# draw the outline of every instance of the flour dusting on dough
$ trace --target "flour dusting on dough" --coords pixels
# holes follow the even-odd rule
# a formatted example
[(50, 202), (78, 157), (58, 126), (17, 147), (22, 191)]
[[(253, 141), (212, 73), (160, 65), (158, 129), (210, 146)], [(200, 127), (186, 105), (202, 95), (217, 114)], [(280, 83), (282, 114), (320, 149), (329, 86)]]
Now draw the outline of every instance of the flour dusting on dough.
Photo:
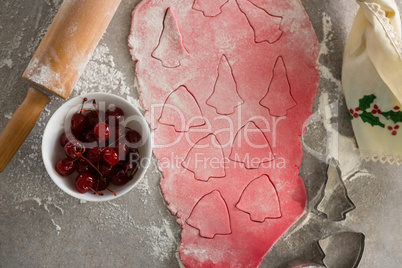
[[(308, 17), (299, 1), (291, 1), (285, 6), (274, 3), (266, 5), (262, 2), (254, 2), (250, 9), (258, 9), (263, 16), (241, 9), (239, 5), (250, 2), (229, 1), (215, 18), (206, 17), (200, 12), (194, 12), (192, 0), (174, 1), (168, 0), (164, 2), (141, 1), (134, 10), (129, 45), (132, 58), (137, 61), (136, 68), (141, 104), (149, 111), (147, 119), (154, 129), (154, 144), (161, 145), (153, 149), (163, 171), (161, 188), (169, 209), (183, 228), (179, 250), (181, 261), (187, 266), (238, 266), (257, 267), (266, 253), (281, 235), (305, 212), (306, 196), (304, 185), (298, 173), (302, 152), (300, 144), (301, 125), (310, 114), (318, 83), (317, 59), (320, 48)], [(270, 194), (282, 200), (280, 218), (264, 211), (263, 222), (257, 226), (249, 216), (259, 211), (260, 207), (247, 206), (247, 215), (238, 214), (235, 205), (247, 185), (262, 173), (269, 174), (276, 189)], [(166, 8), (175, 10), (180, 32), (189, 55), (174, 68), (164, 66), (159, 59), (170, 57), (168, 52), (155, 58), (154, 49), (160, 40)], [(221, 159), (221, 153), (210, 150), (212, 142), (207, 139), (204, 150), (193, 154), (192, 148), (206, 136), (216, 134), (224, 156), (232, 157), (224, 176), (208, 176), (214, 164), (208, 159)], [(271, 22), (264, 19), (267, 14), (283, 14), (283, 25), (275, 24), (270, 29), (271, 36), (283, 31), (283, 35), (273, 44), (266, 42), (256, 43), (254, 32), (258, 32)], [(288, 120), (273, 131), (263, 130), (259, 122), (279, 114)], [(287, 112), (278, 111), (278, 106), (273, 107), (270, 102), (267, 108), (260, 103), (270, 85), (277, 90), (269, 90)], [(237, 110), (237, 103), (227, 99), (234, 93), (217, 90), (220, 83), (231, 85), (244, 102)], [(247, 142), (242, 128), (253, 122), (258, 135)], [(197, 105), (207, 124), (198, 127), (186, 128), (200, 114), (192, 110)], [(162, 161), (172, 163), (189, 155), (195, 168), (190, 168), (179, 161), (177, 165), (162, 166)], [(176, 90), (182, 86), (186, 87), (191, 96), (186, 100), (181, 96), (176, 100)], [(271, 82), (277, 59), (283, 61), (282, 72), (275, 72), (277, 78)], [(261, 149), (261, 141), (264, 147), (278, 137), (274, 151)], [(219, 63), (223, 53), (229, 67), (223, 72)], [(280, 167), (274, 164), (273, 153), (287, 163)], [(204, 198), (215, 190), (219, 199)], [(180, 115), (184, 128), (175, 128)], [(198, 178), (210, 178), (209, 182), (200, 184)], [(285, 99), (293, 99), (298, 105), (290, 104)], [(159, 112), (151, 109), (158, 105), (162, 107)], [(217, 98), (210, 107), (211, 95)], [(216, 204), (221, 204), (223, 209), (216, 210)], [(266, 198), (267, 203), (278, 199)], [(230, 146), (238, 141), (240, 146)], [(211, 209), (215, 210), (219, 213), (211, 214)]]

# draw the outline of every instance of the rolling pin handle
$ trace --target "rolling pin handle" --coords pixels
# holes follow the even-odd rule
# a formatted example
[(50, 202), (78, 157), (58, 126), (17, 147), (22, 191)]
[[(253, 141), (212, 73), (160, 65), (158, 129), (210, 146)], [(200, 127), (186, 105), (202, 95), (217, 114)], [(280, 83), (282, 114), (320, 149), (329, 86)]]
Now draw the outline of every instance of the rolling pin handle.
[(6, 167), (25, 140), (35, 125), (44, 107), (49, 103), (50, 99), (47, 95), (31, 87), (30, 87), (24, 100), (12, 117), (1, 134), (0, 137), (0, 172), (2, 172)]

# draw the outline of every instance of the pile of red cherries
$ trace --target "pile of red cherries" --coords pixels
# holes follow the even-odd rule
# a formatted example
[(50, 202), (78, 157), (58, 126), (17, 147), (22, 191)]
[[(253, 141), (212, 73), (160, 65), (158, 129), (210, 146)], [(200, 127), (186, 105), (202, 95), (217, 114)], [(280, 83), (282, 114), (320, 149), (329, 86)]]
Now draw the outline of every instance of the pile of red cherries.
[(111, 104), (105, 112), (98, 111), (96, 100), (92, 100), (93, 109), (85, 110), (83, 108), (88, 99), (84, 98), (80, 110), (72, 115), (70, 125), (66, 127), (59, 140), (61, 145), (64, 149), (65, 157), (57, 161), (55, 168), (58, 174), (66, 177), (71, 175), (76, 172), (75, 182), (75, 186), (78, 192), (83, 193), (90, 191), (99, 195), (103, 195), (103, 190), (107, 190), (116, 195), (116, 193), (109, 188), (109, 184), (121, 186), (125, 184), (132, 179), (139, 167), (140, 161), (140, 157), (138, 149), (142, 138), (138, 132), (129, 128), (122, 123), (124, 120), (124, 113), (122, 109)]

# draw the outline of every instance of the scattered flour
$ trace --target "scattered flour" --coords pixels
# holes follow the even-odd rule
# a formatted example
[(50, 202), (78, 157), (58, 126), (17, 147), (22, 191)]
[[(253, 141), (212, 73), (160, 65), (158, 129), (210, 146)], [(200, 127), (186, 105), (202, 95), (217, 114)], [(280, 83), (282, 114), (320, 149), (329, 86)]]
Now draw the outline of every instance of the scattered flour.
[[(30, 196), (26, 196), (22, 198), (22, 199), (16, 207), (16, 209), (19, 209), (24, 210), (25, 206), (21, 204), (25, 204), (30, 201), (35, 201), (39, 207), (43, 207), (43, 208), (51, 217), (55, 214), (51, 208), (52, 207), (59, 211), (61, 215), (64, 215), (64, 211), (57, 203), (53, 202), (53, 201), (52, 197), (48, 197), (44, 199), (42, 199), (36, 196), (32, 197)], [(53, 218), (50, 218), (51, 221), (53, 225), (54, 225), (58, 235), (60, 234), (61, 228), (55, 221)], [(33, 210), (32, 206), (30, 210)]]
[(57, 235), (59, 235), (61, 230), (61, 227), (57, 224), (55, 222), (52, 218), (51, 220), (56, 229), (57, 233)]
[[(330, 96), (336, 89), (336, 93), (342, 94), (342, 88), (341, 81), (334, 76), (331, 70), (320, 61), (331, 52), (327, 45), (333, 39), (331, 18), (324, 12), (322, 17), (323, 31), (323, 39), (320, 44), (319, 66), (320, 78), (329, 81), (333, 85), (335, 90), (325, 88), (318, 93), (318, 102), (317, 111), (309, 118), (309, 124), (316, 122), (321, 122), (326, 134), (326, 139), (325, 154), (307, 146), (304, 141), (304, 135), (308, 135), (307, 131), (302, 137), (302, 141), (304, 148), (321, 161), (333, 165), (338, 165), (342, 173), (342, 180), (352, 182), (355, 177), (366, 176), (373, 176), (362, 168), (362, 161), (355, 141), (353, 137), (347, 137), (339, 133), (338, 117), (339, 115), (338, 111), (340, 104), (338, 100), (332, 101)], [(321, 219), (316, 213), (309, 211), (301, 221), (286, 233), (285, 240), (290, 247), (295, 241), (292, 236), (303, 231), (303, 239), (309, 239), (308, 236), (313, 236), (319, 226), (326, 226)], [(310, 197), (310, 202), (309, 204), (310, 210), (322, 197), (318, 191), (317, 196)], [(330, 235), (334, 230), (332, 227), (328, 228), (321, 227), (322, 236)], [(299, 244), (293, 245), (297, 248)], [(316, 225), (318, 221), (321, 225)], [(310, 238), (314, 240), (319, 238)], [(352, 216), (348, 215), (349, 219)]]
[(139, 190), (140, 194), (145, 197), (143, 200), (142, 198), (143, 203), (145, 204), (147, 203), (147, 199), (146, 197), (149, 196), (151, 194), (151, 190), (150, 186), (148, 182), (148, 177), (146, 176), (137, 184), (136, 189)]
[(323, 32), (323, 39), (321, 43), (320, 44), (320, 56), (325, 55), (327, 55), (330, 51), (328, 47), (327, 46), (328, 41), (332, 38), (332, 25), (331, 18), (325, 12), (322, 14)]
[[(327, 138), (330, 138), (330, 142), (327, 142), (327, 153), (326, 160), (330, 159), (334, 160), (339, 166), (342, 172), (343, 179), (346, 179), (350, 177), (359, 172), (367, 173), (366, 171), (361, 169), (362, 161), (355, 141), (353, 137), (348, 137), (344, 136), (339, 133), (337, 128), (339, 124), (333, 124), (324, 121), (329, 118), (324, 118), (323, 124), (325, 129), (327, 133)], [(329, 102), (329, 93), (323, 92), (320, 97), (319, 108), (320, 114), (324, 115), (328, 115), (328, 107), (334, 107)]]
[(14, 64), (13, 60), (9, 58), (5, 59), (0, 60), (0, 68), (4, 67), (5, 66), (9, 67), (7, 68), (12, 68)]
[[(325, 13), (324, 12), (322, 17), (323, 29), (323, 39), (320, 44), (320, 58), (325, 55), (327, 55), (330, 51), (327, 44), (331, 41), (333, 35), (332, 34), (332, 25), (331, 18)], [(319, 64), (319, 69), (321, 76), (322, 77), (335, 84), (335, 87), (338, 92), (342, 92), (342, 88), (341, 83), (338, 79), (336, 79), (328, 67), (322, 64)]]
[[(97, 231), (104, 231), (109, 232), (113, 231), (115, 235), (120, 234), (127, 236), (127, 231), (131, 229), (133, 233), (144, 233), (146, 238), (146, 239), (140, 241), (149, 249), (150, 255), (156, 263), (161, 262), (174, 256), (177, 246), (177, 242), (171, 225), (168, 220), (162, 218), (155, 220), (150, 220), (145, 223), (137, 221), (135, 216), (132, 216), (132, 210), (136, 213), (141, 213), (141, 208), (133, 208), (132, 205), (117, 200), (114, 202), (105, 202), (106, 206), (102, 206), (102, 208), (96, 216), (88, 219), (91, 225), (96, 226)], [(85, 205), (91, 206), (93, 204), (91, 203)], [(148, 190), (148, 185), (144, 188)]]
[(46, 3), (50, 6), (57, 6), (57, 7), (61, 5), (62, 1), (63, 0), (45, 0)]
[(147, 242), (151, 247), (152, 249), (151, 255), (161, 261), (168, 258), (173, 255), (176, 250), (177, 245), (177, 241), (176, 241), (168, 221), (162, 218), (162, 225), (160, 226), (151, 223), (151, 225), (149, 226), (138, 227), (142, 230), (145, 231), (150, 238)]
[(9, 113), (4, 114), (4, 117), (8, 119), (11, 119), (13, 115), (13, 112), (9, 112)]
[(80, 79), (78, 80), (73, 93), (75, 95), (85, 94), (91, 92), (118, 92), (121, 97), (130, 94), (130, 87), (126, 85), (124, 73), (116, 69), (116, 65), (113, 57), (110, 53), (110, 49), (104, 44), (99, 44), (93, 53), (91, 59), (85, 69)]
[[(310, 119), (310, 123), (321, 120), (325, 129), (327, 136), (326, 151), (325, 155), (314, 151), (314, 148), (305, 148), (322, 161), (334, 164), (335, 161), (340, 167), (344, 177), (349, 177), (353, 174), (360, 171), (362, 161), (361, 161), (357, 147), (353, 138), (346, 137), (340, 134), (338, 130), (338, 124), (331, 121), (332, 118), (338, 117), (339, 101), (333, 102), (330, 101), (329, 90), (319, 92), (319, 101), (318, 108), (314, 115)], [(320, 53), (319, 60), (328, 55), (330, 51), (327, 44), (332, 41), (332, 25), (331, 18), (324, 12), (322, 16), (323, 32), (323, 39), (320, 44)], [(341, 80), (335, 78), (330, 69), (323, 64), (319, 64), (321, 79), (325, 79), (333, 83), (337, 92), (342, 92)]]

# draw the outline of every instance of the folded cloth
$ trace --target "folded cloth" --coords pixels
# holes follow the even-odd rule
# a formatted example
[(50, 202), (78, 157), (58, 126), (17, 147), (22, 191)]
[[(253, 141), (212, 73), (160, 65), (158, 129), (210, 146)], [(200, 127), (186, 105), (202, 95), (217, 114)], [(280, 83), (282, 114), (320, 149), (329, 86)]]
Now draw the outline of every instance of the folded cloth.
[(352, 26), (346, 45), (343, 58), (342, 75), (342, 83), (352, 125), (361, 156), (366, 160), (386, 162), (393, 164), (402, 164), (402, 59), (401, 24), (400, 15), (396, 3), (392, 0), (356, 0), (360, 7)]

